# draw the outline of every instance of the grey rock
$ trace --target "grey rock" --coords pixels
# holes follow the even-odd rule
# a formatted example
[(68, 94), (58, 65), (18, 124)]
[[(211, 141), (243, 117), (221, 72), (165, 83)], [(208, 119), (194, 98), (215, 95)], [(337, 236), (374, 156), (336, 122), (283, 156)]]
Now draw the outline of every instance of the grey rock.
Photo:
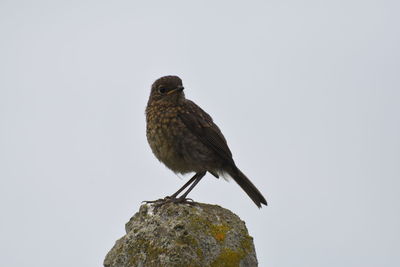
[(253, 240), (249, 235), (244, 222), (239, 217), (228, 210), (218, 206), (199, 203), (194, 205), (170, 203), (157, 208), (150, 204), (144, 204), (125, 226), (127, 234), (118, 240), (104, 260), (104, 267), (161, 267), (165, 266), (178, 267), (249, 267), (258, 266)]

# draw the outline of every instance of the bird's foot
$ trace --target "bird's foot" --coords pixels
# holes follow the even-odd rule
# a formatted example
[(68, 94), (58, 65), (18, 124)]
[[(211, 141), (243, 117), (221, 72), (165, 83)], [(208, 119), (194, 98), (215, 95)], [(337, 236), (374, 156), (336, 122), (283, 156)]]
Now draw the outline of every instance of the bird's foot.
[(184, 204), (195, 205), (196, 203), (193, 199), (189, 198), (179, 197), (179, 198), (167, 196), (168, 197), (162, 198), (164, 199), (159, 199), (151, 201), (142, 201), (142, 203), (150, 204), (154, 204), (155, 207), (161, 207), (161, 206), (169, 203), (180, 204)]
[(142, 201), (142, 203), (148, 204), (152, 204), (162, 202), (167, 198), (163, 198), (165, 199), (160, 199), (148, 201)]

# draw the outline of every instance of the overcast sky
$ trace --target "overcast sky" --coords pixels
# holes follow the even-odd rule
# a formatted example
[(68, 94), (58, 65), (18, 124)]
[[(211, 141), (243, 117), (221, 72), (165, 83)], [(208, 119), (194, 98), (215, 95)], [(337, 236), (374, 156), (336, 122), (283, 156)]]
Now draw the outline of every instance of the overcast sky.
[(156, 160), (147, 144), (144, 111), (152, 82), (160, 76), (174, 74), (183, 78), (186, 95), (213, 116), (227, 139), (237, 164), (265, 195), (270, 205), (259, 210), (236, 184), (207, 175), (189, 196), (197, 201), (218, 204), (233, 211), (244, 220), (254, 240), (260, 266), (287, 267), (327, 267), (346, 266), (353, 267), (400, 266), (400, 32), (400, 5), (398, 1), (171, 1), (10, 1), (0, 0), (0, 257), (2, 266), (29, 267), (94, 267), (101, 266), (106, 254), (124, 233), (124, 225), (138, 209), (142, 201), (156, 199), (175, 192), (189, 177), (178, 177)]

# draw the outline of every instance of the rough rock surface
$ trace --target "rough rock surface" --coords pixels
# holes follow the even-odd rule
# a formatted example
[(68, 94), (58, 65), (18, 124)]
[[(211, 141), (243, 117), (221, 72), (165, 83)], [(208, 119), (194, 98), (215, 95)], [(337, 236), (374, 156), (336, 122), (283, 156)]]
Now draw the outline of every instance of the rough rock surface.
[(150, 204), (144, 204), (125, 226), (127, 234), (117, 241), (104, 260), (104, 267), (129, 267), (133, 266), (148, 267), (172, 266), (177, 267), (209, 267), (249, 267), (258, 266), (252, 237), (250, 237), (244, 223), (239, 217), (228, 210), (215, 205), (196, 203), (195, 205), (181, 204), (166, 204), (158, 208)]

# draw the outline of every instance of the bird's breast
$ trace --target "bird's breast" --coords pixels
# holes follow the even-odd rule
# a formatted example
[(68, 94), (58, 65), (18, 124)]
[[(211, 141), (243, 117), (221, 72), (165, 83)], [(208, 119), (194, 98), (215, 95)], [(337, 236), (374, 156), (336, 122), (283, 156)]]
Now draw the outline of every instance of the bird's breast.
[(183, 107), (177, 106), (168, 107), (160, 105), (155, 106), (149, 105), (146, 110), (147, 130), (147, 138), (150, 146), (155, 156), (169, 168), (175, 172), (181, 173), (196, 172), (207, 170), (218, 168), (219, 164), (215, 159), (214, 152), (204, 145), (198, 137), (193, 134), (190, 130), (183, 122), (178, 115), (187, 111)]
[(147, 126), (147, 138), (150, 146), (155, 156), (169, 168), (174, 171), (183, 173), (192, 171), (187, 169), (187, 164), (185, 164), (184, 156), (182, 153), (182, 146), (184, 138), (189, 134), (178, 116), (179, 112), (181, 111), (179, 107), (159, 107), (155, 108), (149, 107), (146, 112)]

